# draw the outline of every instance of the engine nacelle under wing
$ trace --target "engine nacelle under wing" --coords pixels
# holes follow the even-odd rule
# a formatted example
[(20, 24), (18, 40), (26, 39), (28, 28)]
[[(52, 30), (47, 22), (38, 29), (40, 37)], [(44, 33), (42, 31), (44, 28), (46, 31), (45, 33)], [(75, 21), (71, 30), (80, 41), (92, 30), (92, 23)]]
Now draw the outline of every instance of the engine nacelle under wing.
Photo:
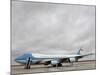
[(78, 58), (77, 57), (75, 58), (69, 58), (70, 60), (70, 62), (78, 62)]
[(55, 64), (61, 63), (57, 60), (52, 60), (51, 63), (53, 65), (57, 65)]
[(76, 61), (75, 58), (69, 58), (70, 60), (70, 62), (75, 62)]

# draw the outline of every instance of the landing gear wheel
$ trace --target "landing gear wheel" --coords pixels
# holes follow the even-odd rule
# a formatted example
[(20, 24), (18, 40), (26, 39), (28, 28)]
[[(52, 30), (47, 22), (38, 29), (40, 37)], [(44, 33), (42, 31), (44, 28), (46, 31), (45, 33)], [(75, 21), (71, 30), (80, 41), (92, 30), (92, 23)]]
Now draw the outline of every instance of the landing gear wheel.
[(56, 65), (53, 65), (53, 67), (56, 67)]
[(61, 67), (62, 65), (63, 64), (59, 63), (58, 66)]
[(61, 67), (63, 65), (60, 63), (57, 64), (52, 66), (55, 67)]

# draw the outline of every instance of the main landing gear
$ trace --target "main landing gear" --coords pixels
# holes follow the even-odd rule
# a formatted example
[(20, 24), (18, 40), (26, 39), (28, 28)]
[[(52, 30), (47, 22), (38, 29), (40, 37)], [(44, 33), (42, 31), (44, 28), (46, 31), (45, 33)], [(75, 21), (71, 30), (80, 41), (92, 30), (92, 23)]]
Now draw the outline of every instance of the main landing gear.
[(63, 65), (60, 63), (53, 65), (53, 67), (61, 67)]

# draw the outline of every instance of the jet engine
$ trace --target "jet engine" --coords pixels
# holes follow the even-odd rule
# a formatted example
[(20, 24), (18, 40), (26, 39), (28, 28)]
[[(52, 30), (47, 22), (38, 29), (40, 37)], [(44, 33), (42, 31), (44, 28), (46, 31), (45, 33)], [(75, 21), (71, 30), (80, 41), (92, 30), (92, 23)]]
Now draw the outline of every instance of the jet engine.
[(58, 60), (52, 60), (51, 63), (52, 66), (53, 64), (53, 67), (63, 66), (62, 65)]
[(59, 63), (60, 62), (56, 60), (52, 60), (51, 63), (53, 65), (55, 65)]
[(70, 58), (70, 62), (75, 62), (77, 60), (74, 58)]
[(76, 58), (69, 58), (65, 61), (70, 62), (77, 62), (78, 60), (77, 56)]

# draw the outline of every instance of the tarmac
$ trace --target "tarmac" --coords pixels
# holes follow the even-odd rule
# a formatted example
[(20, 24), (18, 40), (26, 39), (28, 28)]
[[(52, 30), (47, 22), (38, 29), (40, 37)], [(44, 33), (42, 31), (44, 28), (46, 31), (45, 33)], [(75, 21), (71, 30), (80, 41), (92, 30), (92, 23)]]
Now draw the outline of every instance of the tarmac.
[(61, 67), (53, 67), (50, 65), (47, 66), (45, 65), (40, 64), (36, 65), (31, 65), (31, 69), (27, 69), (23, 68), (26, 66), (22, 65), (11, 65), (11, 74), (13, 75), (17, 75), (21, 74), (19, 75), (24, 74), (29, 74), (38, 73), (42, 73), (47, 72), (45, 73), (54, 72), (58, 72), (71, 71), (85, 70), (91, 70), (96, 69), (96, 61), (94, 60), (90, 61), (84, 61), (74, 62), (73, 65), (70, 63), (62, 63), (63, 66)]

